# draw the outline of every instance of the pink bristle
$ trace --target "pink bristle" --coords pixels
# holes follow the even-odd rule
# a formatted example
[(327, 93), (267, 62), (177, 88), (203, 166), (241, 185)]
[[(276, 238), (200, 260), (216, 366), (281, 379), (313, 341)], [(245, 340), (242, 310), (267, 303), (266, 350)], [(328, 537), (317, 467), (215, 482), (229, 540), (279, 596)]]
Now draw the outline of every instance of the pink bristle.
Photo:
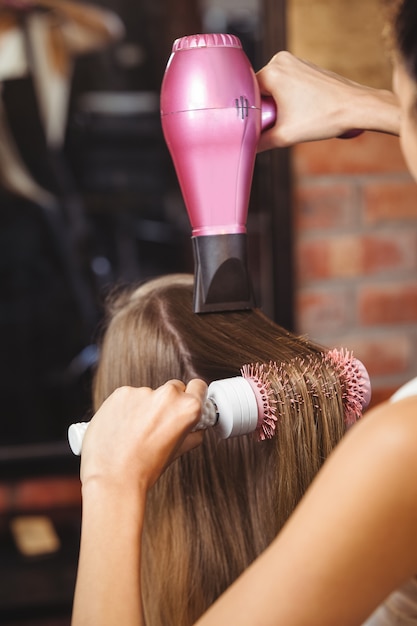
[(339, 377), (342, 390), (342, 399), (344, 407), (346, 425), (351, 426), (361, 417), (363, 409), (367, 404), (369, 400), (367, 399), (368, 389), (368, 381), (364, 379), (363, 373), (360, 368), (358, 360), (354, 357), (350, 351), (343, 349), (333, 349), (323, 354), (324, 361), (334, 368)]
[(242, 376), (250, 383), (255, 394), (259, 410), (258, 425), (256, 432), (260, 440), (270, 439), (274, 436), (276, 427), (277, 417), (276, 413), (277, 409), (277, 402), (272, 388), (268, 379), (268, 374), (270, 370), (270, 365), (256, 363), (254, 364), (246, 365), (242, 367), (241, 372)]
[[(361, 417), (363, 409), (368, 405), (370, 394), (369, 379), (363, 366), (350, 352), (344, 349), (334, 349), (320, 355), (310, 355), (304, 358), (296, 357), (290, 361), (299, 368), (299, 375), (307, 384), (309, 398), (314, 408), (319, 409), (318, 397), (323, 394), (328, 397), (335, 397), (340, 390), (336, 381), (324, 380), (320, 372), (323, 363), (336, 373), (341, 389), (345, 424), (349, 427)], [(293, 372), (290, 377), (288, 363), (281, 363), (271, 362), (267, 364), (257, 363), (243, 366), (241, 374), (251, 385), (255, 393), (259, 410), (258, 426), (256, 432), (259, 440), (271, 439), (275, 433), (278, 421), (283, 413), (283, 405), (290, 405), (293, 410), (298, 411), (305, 400), (296, 390), (296, 383)], [(270, 385), (272, 379), (275, 385)]]

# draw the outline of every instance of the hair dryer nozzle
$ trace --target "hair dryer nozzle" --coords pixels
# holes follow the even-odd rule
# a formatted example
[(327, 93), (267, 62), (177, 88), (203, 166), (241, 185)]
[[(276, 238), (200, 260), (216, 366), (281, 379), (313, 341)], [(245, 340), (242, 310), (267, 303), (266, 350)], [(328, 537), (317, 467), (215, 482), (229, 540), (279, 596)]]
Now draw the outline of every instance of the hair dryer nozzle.
[(255, 306), (247, 265), (246, 234), (240, 233), (192, 237), (194, 255), (195, 271), (194, 304), (194, 313), (249, 309)]

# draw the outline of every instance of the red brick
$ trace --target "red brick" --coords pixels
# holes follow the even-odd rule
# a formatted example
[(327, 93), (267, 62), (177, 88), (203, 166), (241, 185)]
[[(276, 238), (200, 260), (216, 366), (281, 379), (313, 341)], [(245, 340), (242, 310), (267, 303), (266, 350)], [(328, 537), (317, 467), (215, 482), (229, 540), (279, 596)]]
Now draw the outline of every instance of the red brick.
[(78, 478), (70, 477), (59, 477), (55, 478), (45, 478), (24, 480), (17, 484), (14, 489), (14, 504), (15, 508), (22, 509), (44, 508), (64, 506), (74, 506), (80, 503), (81, 497), (80, 482)]
[(348, 278), (372, 275), (389, 271), (404, 272), (417, 271), (417, 232), (405, 230), (388, 233), (376, 233), (364, 236), (354, 235), (341, 235), (317, 239), (299, 239), (297, 245), (296, 262), (297, 274), (300, 284), (304, 284), (314, 280), (320, 280), (336, 278)]
[(343, 175), (354, 174), (398, 172), (408, 171), (400, 149), (398, 137), (371, 132), (367, 132), (353, 140), (343, 140), (337, 139), (299, 144), (293, 148), (293, 163), (296, 176), (326, 174), (330, 173)]
[(359, 290), (358, 297), (360, 322), (367, 326), (383, 324), (398, 324), (417, 321), (417, 281), (411, 283), (389, 284), (366, 286), (362, 286)]
[(301, 286), (309, 281), (329, 278), (330, 257), (329, 242), (324, 240), (316, 241), (300, 241), (296, 245), (295, 263), (297, 280)]
[(332, 238), (329, 247), (329, 277), (333, 278), (354, 277), (361, 275), (363, 272), (363, 246), (361, 238), (356, 236), (349, 235)]
[(380, 181), (370, 182), (363, 186), (364, 214), (364, 222), (370, 224), (407, 220), (414, 223), (417, 230), (417, 186), (415, 182), (407, 178), (408, 179), (388, 182)]
[(351, 225), (355, 215), (353, 208), (355, 204), (356, 195), (354, 187), (348, 184), (324, 184), (302, 185), (295, 189), (294, 200), (295, 228), (299, 230), (329, 229), (336, 228), (343, 228)]
[(405, 334), (381, 332), (376, 332), (371, 336), (364, 336), (358, 333), (342, 337), (337, 345), (343, 346), (353, 351), (353, 354), (363, 362), (370, 376), (372, 385), (374, 384), (373, 379), (379, 376), (393, 376), (397, 377), (403, 375), (405, 381), (412, 376), (411, 372), (407, 379), (407, 374), (410, 370), (413, 361), (414, 345), (413, 341)]
[(402, 229), (394, 231), (382, 233), (375, 233), (361, 237), (362, 251), (362, 271), (364, 275), (376, 274), (389, 271), (401, 272), (405, 273), (416, 270), (417, 274), (417, 230)]
[(334, 278), (351, 277), (360, 275), (362, 266), (362, 249), (359, 237), (347, 236), (335, 236), (331, 237), (312, 240), (299, 241), (297, 247), (296, 264), (297, 276), (300, 283), (302, 285), (315, 280), (321, 280)]
[(328, 290), (326, 291), (317, 289), (315, 290), (300, 290), (297, 292), (296, 305), (296, 323), (298, 332), (305, 333), (313, 337), (318, 334), (337, 331), (340, 331), (348, 325), (350, 300), (349, 295), (346, 291), (341, 289)]

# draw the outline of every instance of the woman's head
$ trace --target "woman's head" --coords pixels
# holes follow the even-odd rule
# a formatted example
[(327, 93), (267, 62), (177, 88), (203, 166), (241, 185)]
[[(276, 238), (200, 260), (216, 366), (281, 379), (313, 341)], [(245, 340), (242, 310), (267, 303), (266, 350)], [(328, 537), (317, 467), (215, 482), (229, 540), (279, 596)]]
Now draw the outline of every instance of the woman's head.
[(415, 0), (395, 0), (393, 3), (392, 27), (394, 44), (411, 78), (417, 83), (417, 40), (416, 36), (417, 22), (417, 5)]
[(391, 10), (390, 25), (391, 37), (395, 51), (394, 58), (394, 74), (393, 79), (394, 89), (399, 99), (401, 110), (400, 135), (401, 147), (409, 169), (417, 181), (417, 36), (417, 3), (413, 0), (395, 0), (388, 3)]
[[(193, 275), (183, 274), (165, 276), (148, 282), (136, 289), (122, 292), (109, 300), (108, 309), (109, 324), (104, 337), (100, 367), (95, 386), (95, 406), (100, 405), (106, 396), (123, 381), (127, 384), (143, 384), (154, 387), (175, 376), (187, 382), (194, 377), (201, 377), (208, 383), (217, 378), (239, 375), (241, 365), (256, 361), (267, 361), (276, 356), (285, 361), (295, 356), (305, 354), (306, 346), (311, 344), (293, 336), (278, 326), (257, 310), (197, 315), (193, 313)], [(107, 354), (112, 363), (112, 367), (106, 367)]]
[[(271, 541), (291, 513), (324, 460), (345, 432), (340, 384), (334, 371), (323, 361), (319, 347), (282, 329), (257, 310), (197, 315), (193, 312), (193, 277), (188, 275), (170, 275), (150, 282), (128, 293), (123, 293), (110, 303), (108, 324), (103, 339), (100, 359), (94, 385), (95, 410), (116, 387), (126, 385), (156, 387), (172, 378), (178, 378), (186, 382), (195, 377), (203, 378), (209, 384), (212, 380), (239, 375), (242, 365), (261, 361), (282, 363), (286, 381), (277, 392), (282, 406), (276, 437), (259, 443), (250, 435), (222, 441), (210, 430), (205, 435), (203, 444), (171, 465), (149, 494), (143, 545), (143, 583), (145, 612), (149, 625), (191, 624)], [(313, 399), (304, 371), (309, 358), (319, 363), (318, 369), (312, 368), (310, 377), (315, 390)], [(328, 394), (329, 385), (337, 390)]]

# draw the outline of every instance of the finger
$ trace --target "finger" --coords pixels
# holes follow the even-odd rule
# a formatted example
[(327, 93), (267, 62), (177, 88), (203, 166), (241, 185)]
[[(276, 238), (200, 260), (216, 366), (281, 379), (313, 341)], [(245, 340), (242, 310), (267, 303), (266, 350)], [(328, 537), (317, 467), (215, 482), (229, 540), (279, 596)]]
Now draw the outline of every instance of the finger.
[(165, 385), (171, 385), (180, 391), (185, 391), (186, 387), (185, 383), (182, 381), (178, 379), (171, 379), (166, 382)]
[(155, 411), (152, 421), (153, 431), (157, 428), (161, 428), (165, 434), (168, 442), (170, 437), (177, 438), (182, 435), (183, 438), (188, 433), (198, 420), (200, 416), (207, 386), (203, 381), (190, 385), (191, 392), (186, 390), (185, 384), (178, 380), (174, 379), (169, 381), (154, 391), (155, 402)]
[(192, 379), (187, 385), (185, 389), (186, 393), (189, 393), (196, 396), (200, 401), (204, 401), (206, 397), (207, 391), (207, 384), (201, 379)]
[(198, 430), (187, 435), (183, 441), (180, 444), (176, 450), (174, 455), (174, 459), (191, 450), (201, 445), (204, 439), (205, 430)]

